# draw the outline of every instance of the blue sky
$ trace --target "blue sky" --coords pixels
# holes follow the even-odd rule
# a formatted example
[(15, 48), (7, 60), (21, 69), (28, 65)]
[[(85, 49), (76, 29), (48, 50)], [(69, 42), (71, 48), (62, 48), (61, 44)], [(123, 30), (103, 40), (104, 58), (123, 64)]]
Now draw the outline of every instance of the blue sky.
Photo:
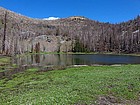
[(0, 6), (21, 14), (27, 16), (34, 18), (39, 18), (54, 17), (58, 17), (63, 18), (71, 16), (84, 16), (93, 20), (97, 20), (101, 22), (105, 22), (116, 23), (129, 20), (132, 19), (138, 15), (140, 15), (140, 0), (0, 0)]

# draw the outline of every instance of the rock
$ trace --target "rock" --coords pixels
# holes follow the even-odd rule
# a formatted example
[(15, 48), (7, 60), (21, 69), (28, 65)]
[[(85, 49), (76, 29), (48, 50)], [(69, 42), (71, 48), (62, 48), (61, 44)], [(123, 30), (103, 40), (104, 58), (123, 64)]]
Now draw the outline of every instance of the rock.
[(82, 67), (87, 66), (89, 65), (73, 65), (73, 67)]
[[(61, 37), (63, 36), (48, 35), (40, 35), (42, 36), (38, 36), (34, 38), (35, 39), (29, 38), (28, 40), (24, 40), (24, 41), (20, 43), (23, 43), (22, 50), (26, 52), (68, 52), (72, 51), (72, 42), (71, 40), (67, 41), (65, 41), (67, 40)], [(37, 51), (38, 50), (40, 51)]]

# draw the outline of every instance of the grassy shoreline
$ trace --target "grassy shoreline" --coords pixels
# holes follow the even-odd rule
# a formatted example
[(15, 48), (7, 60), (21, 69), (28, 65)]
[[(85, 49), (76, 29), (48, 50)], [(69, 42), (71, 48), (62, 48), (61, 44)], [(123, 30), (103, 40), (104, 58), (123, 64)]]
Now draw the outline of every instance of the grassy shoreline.
[(1, 105), (11, 105), (26, 104), (37, 105), (41, 104), (54, 105), (59, 105), (66, 104), (64, 105), (83, 104), (95, 104), (96, 101), (99, 96), (113, 96), (117, 98), (117, 103), (120, 103), (123, 98), (122, 102), (126, 100), (137, 101), (140, 96), (140, 65), (123, 65), (121, 66), (103, 66), (99, 67), (93, 66), (82, 67), (72, 68), (68, 68), (65, 70), (56, 70), (47, 72), (43, 72), (38, 69), (34, 68), (27, 70), (24, 72), (16, 74), (11, 78), (0, 79), (0, 99)]

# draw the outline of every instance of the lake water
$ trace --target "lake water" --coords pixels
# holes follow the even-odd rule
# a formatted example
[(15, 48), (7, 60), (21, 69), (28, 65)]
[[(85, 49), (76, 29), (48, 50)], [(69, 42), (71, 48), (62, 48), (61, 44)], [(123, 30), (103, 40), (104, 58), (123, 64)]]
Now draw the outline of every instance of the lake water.
[[(35, 67), (39, 68), (39, 70), (47, 71), (50, 70), (58, 69), (62, 70), (64, 67), (64, 69), (69, 66), (76, 65), (106, 65), (123, 64), (140, 64), (140, 56), (134, 56), (118, 55), (114, 55), (96, 54), (37, 54), (35, 55), (26, 55), (19, 57), (13, 57), (11, 62), (10, 65), (4, 66), (3, 68), (3, 72), (0, 72), (0, 78), (4, 77), (8, 77), (8, 78), (12, 76), (12, 75), (17, 73), (22, 72), (30, 68), (34, 68)], [(14, 64), (16, 64), (17, 68), (12, 68), (13, 63)]]
[(122, 64), (140, 64), (140, 56), (136, 56), (122, 55), (114, 55), (98, 54), (38, 54), (34, 55), (29, 55), (21, 57), (20, 57), (13, 59), (12, 63), (14, 63), (20, 65), (32, 65), (49, 66), (62, 66), (79, 65), (95, 65), (93, 64), (105, 65)]

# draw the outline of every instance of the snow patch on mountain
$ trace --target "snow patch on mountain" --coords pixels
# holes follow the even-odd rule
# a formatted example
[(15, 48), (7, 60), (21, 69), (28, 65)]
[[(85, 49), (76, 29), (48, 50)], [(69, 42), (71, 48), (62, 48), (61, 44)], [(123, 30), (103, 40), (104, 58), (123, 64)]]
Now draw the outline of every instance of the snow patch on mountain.
[(44, 20), (56, 20), (61, 18), (58, 17), (49, 17), (47, 18), (42, 19)]

